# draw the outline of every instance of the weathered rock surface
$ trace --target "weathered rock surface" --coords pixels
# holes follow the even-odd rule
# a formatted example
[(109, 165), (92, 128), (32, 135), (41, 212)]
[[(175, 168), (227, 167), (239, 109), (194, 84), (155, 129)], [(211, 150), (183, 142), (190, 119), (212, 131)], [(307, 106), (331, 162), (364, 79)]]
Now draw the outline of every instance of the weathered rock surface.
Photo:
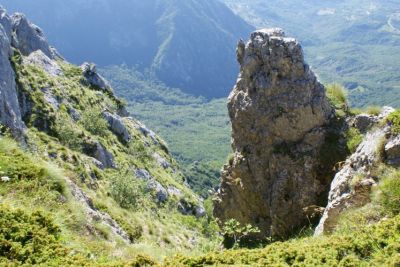
[(147, 170), (143, 169), (138, 169), (136, 170), (135, 171), (135, 175), (137, 178), (142, 180), (146, 182), (147, 186), (148, 189), (155, 192), (155, 195), (158, 202), (164, 202), (168, 199), (169, 195), (168, 191), (153, 177), (151, 175)]
[(51, 59), (42, 51), (38, 50), (33, 52), (28, 56), (23, 58), (24, 64), (30, 64), (38, 66), (46, 72), (51, 76), (57, 76), (62, 74), (62, 71), (59, 65), (55, 61)]
[(24, 131), (25, 126), (21, 118), (21, 113), (18, 101), (18, 97), (15, 79), (15, 74), (9, 59), (12, 55), (11, 41), (9, 37), (11, 33), (11, 24), (10, 19), (0, 7), (0, 122), (11, 129), (15, 137), (20, 137)]
[[(357, 147), (356, 152), (351, 155), (344, 163), (340, 171), (336, 174), (331, 186), (328, 199), (328, 204), (325, 209), (322, 217), (315, 231), (315, 235), (319, 235), (332, 232), (336, 227), (340, 214), (344, 211), (350, 208), (360, 207), (370, 202), (370, 195), (372, 187), (377, 184), (376, 177), (371, 176), (371, 171), (382, 159), (381, 150), (382, 142), (386, 142), (386, 138), (390, 135), (391, 130), (389, 125), (382, 127), (376, 127), (367, 132), (361, 144)], [(397, 158), (400, 158), (400, 139), (397, 137), (393, 137), (386, 143), (384, 152), (387, 161), (395, 163)], [(385, 106), (379, 116), (369, 116), (369, 120), (375, 124), (380, 122), (386, 118), (394, 109)]]
[(358, 129), (360, 132), (365, 133), (365, 132), (379, 121), (377, 117), (372, 115), (366, 114), (360, 114), (351, 119), (350, 125)]
[(385, 151), (386, 161), (389, 165), (398, 166), (396, 167), (400, 166), (400, 135), (396, 135), (398, 136), (392, 136), (388, 141), (385, 146)]
[(24, 14), (19, 13), (15, 13), (11, 18), (13, 35), (12, 33), (12, 42), (13, 46), (19, 50), (24, 56), (29, 56), (33, 52), (40, 50), (48, 57), (51, 59), (55, 58), (54, 54), (47, 41), (44, 35), (42, 30), (37, 26), (28, 21)]
[(123, 141), (127, 143), (131, 140), (131, 134), (130, 134), (121, 117), (115, 114), (106, 111), (102, 113), (104, 117), (108, 123), (111, 130), (116, 135), (121, 137)]
[(11, 43), (12, 40), (12, 26), (10, 17), (7, 14), (6, 10), (0, 5), (0, 23), (8, 38)]
[(97, 73), (96, 65), (92, 63), (85, 63), (81, 65), (82, 72), (88, 84), (96, 87), (104, 91), (112, 91), (112, 89), (110, 85), (101, 75)]
[(171, 167), (171, 164), (163, 157), (159, 154), (157, 153), (155, 153), (151, 156), (155, 159), (159, 166), (160, 166), (165, 169), (167, 169)]
[(92, 141), (87, 144), (86, 145), (84, 149), (85, 154), (94, 158), (102, 164), (100, 167), (101, 169), (108, 168), (116, 168), (116, 165), (114, 161), (114, 157), (112, 153), (107, 150), (100, 142), (96, 141)]
[(325, 95), (325, 90), (304, 60), (301, 46), (295, 39), (286, 37), (281, 29), (264, 29), (252, 33), (250, 41), (245, 44), (240, 40), (237, 51), (237, 55), (241, 68), (237, 83), (229, 97), (228, 109), (232, 124), (232, 130), (234, 157), (222, 172), (222, 181), (215, 205), (214, 214), (222, 223), (232, 217), (242, 223), (249, 223), (261, 230), (260, 236), (285, 236), (308, 222), (307, 216), (303, 210), (310, 206), (324, 204), (322, 199), (326, 198), (331, 179), (320, 174), (319, 154), (325, 139), (325, 127), (334, 113)]

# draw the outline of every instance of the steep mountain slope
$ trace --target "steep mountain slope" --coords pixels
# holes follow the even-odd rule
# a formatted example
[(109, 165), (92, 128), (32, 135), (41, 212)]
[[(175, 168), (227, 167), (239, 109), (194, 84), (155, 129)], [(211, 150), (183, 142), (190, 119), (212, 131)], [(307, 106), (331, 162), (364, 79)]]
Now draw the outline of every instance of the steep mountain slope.
[(399, 91), (398, 61), (400, 38), (400, 33), (397, 28), (399, 17), (400, 5), (398, 1), (385, 0), (361, 1), (357, 0), (345, 1), (272, 1), (224, 0), (235, 12), (257, 27), (281, 27), (304, 43), (307, 59), (325, 82), (341, 82), (349, 89), (351, 104), (355, 106), (378, 105), (386, 105), (399, 106), (400, 102), (396, 96)]
[(132, 66), (138, 66), (141, 71), (149, 71), (170, 86), (180, 88), (189, 93), (196, 95), (202, 95), (209, 98), (226, 96), (231, 88), (237, 71), (237, 66), (234, 60), (234, 50), (235, 44), (239, 38), (246, 35), (252, 28), (223, 4), (216, 0), (149, 0), (145, 1), (139, 0), (128, 1), (124, 0), (90, 0), (85, 2), (74, 0), (66, 2), (61, 0), (41, 0), (35, 1), (13, 0), (2, 0), (2, 4), (12, 11), (22, 11), (28, 15), (45, 29), (51, 41), (67, 59), (75, 63), (80, 63), (88, 60), (97, 62), (100, 66), (125, 64)]
[(176, 162), (170, 155), (164, 141), (140, 122), (130, 117), (120, 99), (116, 98), (110, 85), (98, 74), (94, 65), (85, 63), (80, 67), (72, 65), (61, 58), (55, 49), (49, 46), (42, 31), (19, 13), (10, 17), (0, 9), (0, 120), (1, 124), (0, 145), (0, 202), (1, 206), (0, 229), (0, 264), (31, 264), (91, 266), (96, 263), (132, 259), (139, 254), (149, 254), (158, 259), (177, 250), (192, 250), (215, 232), (211, 229), (201, 200), (188, 186)]
[(184, 175), (194, 191), (205, 197), (209, 196), (209, 190), (218, 187), (221, 167), (224, 163), (230, 151), (230, 124), (227, 114), (225, 98), (209, 101), (203, 98), (193, 96), (183, 93), (178, 89), (168, 87), (162, 83), (144, 75), (132, 68), (112, 66), (100, 70), (115, 88), (118, 95), (125, 98), (128, 103), (127, 109), (137, 118), (161, 135), (167, 142), (171, 153), (183, 168)]

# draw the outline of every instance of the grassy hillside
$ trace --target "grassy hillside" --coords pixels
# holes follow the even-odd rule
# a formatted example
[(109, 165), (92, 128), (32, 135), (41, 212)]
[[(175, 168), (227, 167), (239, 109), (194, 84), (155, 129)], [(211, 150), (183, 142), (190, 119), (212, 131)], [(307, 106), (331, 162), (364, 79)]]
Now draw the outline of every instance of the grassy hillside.
[[(38, 65), (24, 62), (24, 58), (16, 51), (12, 60), (21, 96), (25, 101), (24, 121), (28, 128), (22, 145), (15, 143), (4, 129), (0, 135), (0, 203), (2, 207), (0, 222), (0, 262), (16, 266), (47, 262), (46, 266), (61, 265), (90, 266), (118, 261), (120, 266), (125, 261), (147, 260), (139, 255), (147, 255), (156, 260), (179, 252), (198, 253), (218, 245), (215, 226), (209, 216), (195, 218), (195, 214), (202, 204), (198, 196), (185, 185), (185, 180), (177, 163), (170, 155), (163, 141), (134, 119), (122, 118), (123, 122), (131, 137), (128, 141), (111, 129), (103, 116), (104, 109), (114, 114), (123, 110), (123, 104), (113, 93), (87, 83), (81, 69), (62, 61), (57, 62), (63, 75), (50, 75)], [(9, 228), (10, 224), (19, 226)]]
[(184, 173), (193, 189), (204, 197), (208, 195), (207, 191), (219, 184), (219, 172), (230, 151), (230, 126), (225, 99), (219, 99), (208, 101), (203, 98), (197, 98), (183, 93), (178, 89), (170, 88), (159, 82), (155, 81), (131, 68), (114, 66), (107, 68), (103, 68), (101, 71), (113, 85), (117, 94), (127, 100), (129, 111), (136, 117), (158, 133), (166, 140), (173, 155), (184, 167)]

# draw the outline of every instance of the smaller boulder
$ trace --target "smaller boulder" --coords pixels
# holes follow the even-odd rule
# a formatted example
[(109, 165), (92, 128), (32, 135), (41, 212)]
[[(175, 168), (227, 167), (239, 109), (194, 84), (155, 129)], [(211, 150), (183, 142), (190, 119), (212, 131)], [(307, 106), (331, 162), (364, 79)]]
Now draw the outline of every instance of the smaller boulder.
[(379, 122), (379, 118), (376, 116), (365, 114), (359, 114), (352, 119), (351, 124), (353, 127), (357, 128), (360, 132), (364, 133), (369, 129), (375, 124), (378, 122)]
[(110, 130), (115, 134), (119, 136), (125, 143), (128, 143), (131, 139), (132, 137), (124, 123), (122, 118), (107, 111), (103, 112), (103, 114), (104, 119), (105, 118), (109, 125)]
[(114, 163), (114, 159), (113, 155), (99, 142), (97, 141), (90, 141), (85, 144), (84, 151), (85, 154), (96, 159), (97, 160), (102, 164), (103, 168), (116, 168), (116, 164)]
[(182, 191), (177, 188), (173, 186), (169, 186), (167, 190), (169, 194), (169, 195), (178, 197), (182, 197), (183, 195)]
[(206, 212), (204, 208), (205, 207), (198, 206), (196, 207), (195, 208), (194, 214), (197, 218), (201, 218), (206, 216)]
[(135, 171), (135, 176), (140, 179), (145, 181), (149, 181), (149, 180), (153, 179), (149, 172), (147, 170), (143, 169), (138, 169), (136, 170)]
[(171, 164), (163, 157), (157, 153), (155, 153), (152, 155), (153, 157), (162, 168), (167, 169), (171, 167)]
[(111, 92), (112, 92), (112, 89), (108, 82), (99, 74), (97, 72), (96, 65), (92, 63), (88, 63), (86, 61), (85, 63), (81, 65), (82, 73), (84, 77), (87, 84), (94, 86), (104, 91)]
[(389, 165), (398, 166), (400, 166), (400, 135), (396, 135), (398, 136), (393, 137), (389, 140), (385, 146), (385, 150), (386, 160)]
[(165, 202), (168, 198), (168, 193), (167, 191), (158, 181), (154, 180), (149, 180), (148, 185), (149, 189), (154, 190), (158, 202)]

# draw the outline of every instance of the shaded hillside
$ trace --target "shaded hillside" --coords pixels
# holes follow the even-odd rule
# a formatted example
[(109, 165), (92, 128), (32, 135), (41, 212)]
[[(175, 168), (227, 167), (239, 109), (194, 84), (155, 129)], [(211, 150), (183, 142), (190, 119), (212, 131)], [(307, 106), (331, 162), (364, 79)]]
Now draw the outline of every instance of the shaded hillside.
[(80, 63), (84, 61), (92, 61), (103, 66), (125, 63), (130, 66), (136, 66), (142, 71), (150, 71), (169, 86), (181, 88), (186, 92), (196, 95), (202, 95), (208, 98), (226, 96), (230, 90), (236, 77), (237, 69), (234, 52), (235, 46), (238, 39), (245, 36), (252, 28), (223, 4), (215, 0), (202, 1), (198, 0), (135, 0), (131, 1), (121, 0), (97, 0), (83, 1), (42, 0), (34, 1), (12, 0), (2, 0), (2, 4), (11, 11), (22, 11), (28, 15), (47, 32), (49, 39), (67, 59), (75, 63)]

